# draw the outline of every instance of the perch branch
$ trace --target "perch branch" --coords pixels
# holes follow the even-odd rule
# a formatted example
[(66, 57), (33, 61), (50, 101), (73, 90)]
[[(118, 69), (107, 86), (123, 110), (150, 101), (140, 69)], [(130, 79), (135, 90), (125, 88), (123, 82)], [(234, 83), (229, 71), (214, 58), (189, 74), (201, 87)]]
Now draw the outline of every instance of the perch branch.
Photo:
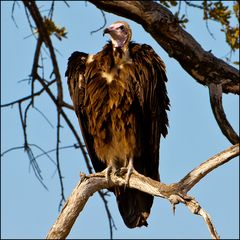
[[(217, 167), (227, 162), (239, 154), (239, 143), (214, 156), (193, 170), (183, 178), (180, 182), (168, 185), (151, 179), (140, 174), (135, 171), (132, 174), (129, 181), (129, 187), (145, 192), (152, 195), (168, 199), (174, 206), (180, 202), (184, 203), (190, 210), (190, 211), (203, 217), (205, 222), (206, 222), (212, 237), (218, 239), (218, 235), (209, 216), (192, 197), (186, 195), (187, 192), (208, 173)], [(125, 182), (124, 176), (127, 171), (120, 171), (125, 174), (117, 174), (111, 173), (110, 177), (111, 181), (107, 181), (105, 171), (98, 173), (89, 175), (81, 174), (81, 179), (71, 194), (56, 221), (50, 230), (46, 238), (49, 239), (62, 239), (67, 237), (77, 217), (84, 207), (89, 197), (93, 195), (95, 192), (105, 188), (111, 188), (115, 186), (124, 186)]]

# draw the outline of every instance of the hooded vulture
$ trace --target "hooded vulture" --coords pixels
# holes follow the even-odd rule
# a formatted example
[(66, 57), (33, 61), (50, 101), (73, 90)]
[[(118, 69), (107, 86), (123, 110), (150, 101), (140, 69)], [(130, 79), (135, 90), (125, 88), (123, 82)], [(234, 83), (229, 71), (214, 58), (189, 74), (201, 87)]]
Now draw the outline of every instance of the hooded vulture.
[[(127, 167), (127, 182), (133, 169), (146, 176), (160, 181), (159, 172), (159, 157), (160, 137), (167, 135), (168, 120), (166, 111), (169, 110), (169, 101), (165, 84), (167, 80), (165, 72), (165, 64), (149, 45), (131, 42), (132, 30), (125, 21), (118, 21), (106, 28), (103, 34), (109, 34), (111, 40), (103, 47), (102, 51), (92, 55), (81, 52), (75, 52), (70, 56), (66, 73), (70, 93), (76, 114), (78, 118), (85, 143), (94, 168), (97, 173), (106, 169), (116, 170), (122, 167)], [(111, 188), (116, 197), (120, 213), (127, 227), (132, 228), (136, 227), (147, 226), (147, 221), (153, 201), (153, 196), (137, 190), (126, 187)]]

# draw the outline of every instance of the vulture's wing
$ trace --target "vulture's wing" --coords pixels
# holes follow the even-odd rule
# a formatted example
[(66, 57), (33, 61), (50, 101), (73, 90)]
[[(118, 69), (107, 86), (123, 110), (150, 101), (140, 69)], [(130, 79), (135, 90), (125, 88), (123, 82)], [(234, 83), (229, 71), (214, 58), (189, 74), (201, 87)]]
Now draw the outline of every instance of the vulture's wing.
[(159, 162), (159, 156), (160, 136), (162, 135), (165, 137), (167, 133), (168, 120), (166, 111), (169, 110), (169, 101), (165, 84), (167, 80), (165, 72), (165, 64), (149, 45), (143, 44), (143, 45), (131, 43), (130, 48), (130, 53), (134, 66), (133, 71), (135, 71), (135, 90), (143, 112), (143, 126), (145, 133), (144, 135), (147, 140), (144, 144), (145, 150), (145, 156), (147, 159), (143, 160), (145, 163), (147, 175), (154, 179), (158, 180), (159, 176), (158, 170)]
[(106, 166), (103, 162), (99, 160), (93, 148), (93, 137), (89, 133), (88, 128), (89, 130), (88, 122), (86, 114), (84, 107), (85, 95), (85, 79), (84, 75), (86, 67), (86, 62), (88, 58), (88, 54), (81, 52), (73, 52), (68, 61), (68, 66), (65, 75), (68, 79), (68, 84), (70, 95), (72, 99), (75, 111), (77, 115), (80, 125), (82, 134), (91, 159), (91, 161), (96, 172), (104, 170)]

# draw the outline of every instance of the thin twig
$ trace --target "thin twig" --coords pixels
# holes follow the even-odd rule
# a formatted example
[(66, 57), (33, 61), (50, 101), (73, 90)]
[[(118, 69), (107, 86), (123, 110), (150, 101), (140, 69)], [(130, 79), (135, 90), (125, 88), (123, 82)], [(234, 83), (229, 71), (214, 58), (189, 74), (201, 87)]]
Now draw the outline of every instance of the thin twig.
[(103, 29), (106, 25), (106, 23), (107, 23), (105, 14), (103, 10), (100, 10), (102, 14), (104, 21), (103, 25), (99, 28), (90, 32), (91, 36), (94, 32), (95, 33)]
[(22, 111), (21, 102), (18, 103), (19, 110), (19, 114), (22, 127), (23, 131), (24, 139), (24, 146), (27, 145), (27, 138), (26, 127), (23, 116)]
[(32, 34), (24, 38), (26, 38), (32, 36), (34, 36), (36, 39), (36, 34), (35, 29), (31, 22), (28, 12), (26, 6), (25, 8), (25, 12), (27, 19), (29, 25), (31, 30)]
[[(37, 148), (38, 149), (43, 152), (43, 153), (54, 165), (55, 167), (56, 165), (56, 163), (55, 162), (49, 154), (39, 146), (35, 144), (29, 144), (29, 146), (33, 146)], [(37, 157), (37, 156), (34, 157), (36, 161)]]
[(60, 136), (61, 122), (60, 124), (61, 119), (60, 110), (58, 107), (57, 120), (57, 129), (56, 146), (56, 153), (57, 169), (60, 182), (61, 192), (61, 199), (59, 205), (59, 212), (62, 206), (63, 202), (65, 202), (64, 190), (63, 177), (61, 172), (60, 161), (59, 152)]
[(41, 171), (35, 158), (32, 150), (28, 142), (27, 133), (27, 126), (26, 122), (27, 116), (27, 112), (31, 104), (31, 102), (30, 102), (25, 110), (24, 118), (23, 116), (21, 104), (21, 102), (18, 103), (19, 109), (19, 113), (22, 126), (24, 137), (24, 150), (26, 151), (30, 161), (30, 166), (31, 166), (33, 170), (35, 175), (39, 181), (46, 190), (48, 190), (45, 184), (43, 183), (43, 179), (41, 175)]
[(186, 5), (189, 5), (187, 6), (198, 8), (202, 10), (204, 8), (200, 5), (199, 5), (192, 3), (194, 1), (189, 1), (185, 0), (184, 3), (185, 1)]
[(34, 58), (33, 62), (32, 71), (31, 76), (32, 74), (31, 90), (32, 100), (32, 104), (34, 107), (34, 85), (36, 77), (35, 75), (37, 71), (39, 58), (40, 53), (42, 44), (43, 42), (41, 37), (39, 36), (37, 40), (37, 42)]
[[(32, 84), (36, 79), (40, 82), (40, 78), (38, 74), (38, 63), (40, 55), (41, 48), (43, 41), (49, 50), (51, 59), (52, 61), (53, 71), (55, 75), (57, 84), (57, 95), (58, 93), (56, 106), (57, 108), (57, 134), (56, 155), (57, 167), (60, 184), (61, 190), (61, 198), (59, 206), (59, 210), (62, 205), (62, 202), (65, 201), (63, 181), (63, 178), (61, 173), (59, 157), (60, 130), (61, 125), (60, 124), (61, 103), (63, 100), (62, 85), (61, 78), (56, 57), (52, 43), (42, 17), (37, 6), (35, 2), (31, 1), (23, 1), (24, 4), (30, 13), (37, 27), (38, 32), (39, 36), (37, 40), (37, 45), (34, 58), (31, 76), (32, 76)], [(32, 85), (32, 96), (33, 94), (33, 84)], [(45, 82), (42, 80), (41, 78), (41, 82)], [(51, 6), (54, 7), (54, 5)]]
[(104, 203), (104, 205), (107, 215), (109, 224), (110, 234), (110, 239), (113, 239), (113, 227), (116, 231), (117, 229), (112, 216), (110, 211), (108, 207), (108, 203), (102, 190), (99, 190), (98, 192)]
[(53, 129), (55, 127), (53, 125), (44, 113), (36, 107), (34, 105), (33, 109), (35, 109), (39, 114), (40, 112), (40, 114), (47, 122)]
[[(49, 159), (56, 167), (56, 163), (55, 162), (48, 153), (50, 153), (45, 151), (42, 148), (35, 144), (32, 144), (28, 143), (28, 145), (32, 147), (35, 147), (44, 153), (38, 155), (34, 157), (35, 160), (39, 157), (44, 155), (48, 157), (46, 158), (50, 158)], [(14, 150), (24, 149), (25, 148), (24, 144), (23, 146), (19, 146), (10, 148), (6, 150), (2, 153), (1, 152), (1, 157), (2, 157), (6, 154)]]
[(18, 146), (16, 147), (12, 147), (8, 149), (1, 153), (1, 157), (2, 157), (6, 154), (12, 151), (22, 149), (25, 147), (23, 146)]
[[(83, 156), (87, 166), (89, 173), (92, 173), (92, 169), (88, 155), (85, 149), (85, 146), (80, 139), (80, 138), (75, 128), (69, 119), (66, 113), (65, 113), (62, 108), (60, 113), (66, 122), (68, 126), (72, 132), (78, 143), (82, 152)], [(52, 92), (47, 86), (43, 80), (38, 75), (38, 80), (43, 87), (46, 88), (46, 92), (47, 92), (49, 96), (56, 106), (57, 108), (58, 102), (56, 98), (53, 94)]]
[(55, 4), (54, 0), (53, 0), (51, 4), (51, 5), (48, 15), (49, 18), (52, 19), (54, 10), (54, 4)]
[(181, 8), (181, 1), (179, 1), (178, 5), (177, 16), (181, 15), (180, 14)]
[(74, 110), (74, 109), (73, 105), (69, 105), (71, 104), (65, 102), (64, 100), (61, 104), (63, 108), (64, 107), (70, 109), (70, 110)]
[(33, 1), (23, 1), (23, 2), (25, 6), (29, 11), (32, 17), (36, 24), (39, 34), (47, 47), (49, 48), (49, 50), (52, 62), (53, 68), (54, 73), (57, 81), (58, 94), (58, 98), (60, 102), (63, 100), (62, 88), (61, 77), (55, 53), (50, 37), (43, 21), (43, 19), (35, 2)]
[(67, 7), (71, 7), (70, 6), (67, 2), (68, 1), (63, 1)]
[[(1, 108), (3, 107), (7, 107), (15, 105), (13, 104), (21, 103), (30, 99), (32, 99), (32, 94), (27, 96), (14, 101), (4, 104), (0, 106)], [(34, 97), (37, 96), (41, 95), (46, 89), (46, 88), (51, 86), (52, 84), (56, 82), (56, 80), (53, 80), (47, 84), (46, 83), (46, 87), (44, 87), (40, 90), (39, 91), (34, 93)]]
[[(35, 159), (36, 159), (45, 155), (46, 154), (53, 152), (57, 151), (56, 150), (56, 148), (53, 148), (53, 149), (46, 151), (43, 153), (36, 156), (35, 155)], [(80, 147), (76, 144), (74, 144), (72, 145), (67, 146), (59, 147), (59, 151), (60, 150), (71, 148), (75, 148), (75, 149)]]
[(18, 28), (18, 26), (15, 19), (14, 14), (15, 4), (17, 3), (18, 5), (17, 1), (14, 1), (12, 6), (11, 17), (16, 27)]
[(211, 37), (215, 40), (216, 40), (215, 36), (214, 35), (211, 31), (208, 24), (208, 19), (206, 19), (205, 22), (207, 30)]

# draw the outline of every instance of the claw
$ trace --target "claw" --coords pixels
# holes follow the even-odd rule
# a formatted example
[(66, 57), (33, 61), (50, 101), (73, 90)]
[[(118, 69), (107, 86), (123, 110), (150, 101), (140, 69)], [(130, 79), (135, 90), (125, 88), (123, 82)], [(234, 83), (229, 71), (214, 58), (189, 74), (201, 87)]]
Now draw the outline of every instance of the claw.
[(124, 176), (122, 175), (126, 174), (124, 187), (124, 191), (129, 185), (129, 182), (131, 174), (135, 171), (133, 164), (133, 160), (134, 159), (130, 158), (129, 162), (127, 166), (128, 167), (124, 167), (116, 169), (114, 166), (109, 166), (104, 170), (105, 174), (105, 178), (108, 182), (109, 183), (111, 179), (110, 174), (111, 176), (111, 173), (118, 176)]

